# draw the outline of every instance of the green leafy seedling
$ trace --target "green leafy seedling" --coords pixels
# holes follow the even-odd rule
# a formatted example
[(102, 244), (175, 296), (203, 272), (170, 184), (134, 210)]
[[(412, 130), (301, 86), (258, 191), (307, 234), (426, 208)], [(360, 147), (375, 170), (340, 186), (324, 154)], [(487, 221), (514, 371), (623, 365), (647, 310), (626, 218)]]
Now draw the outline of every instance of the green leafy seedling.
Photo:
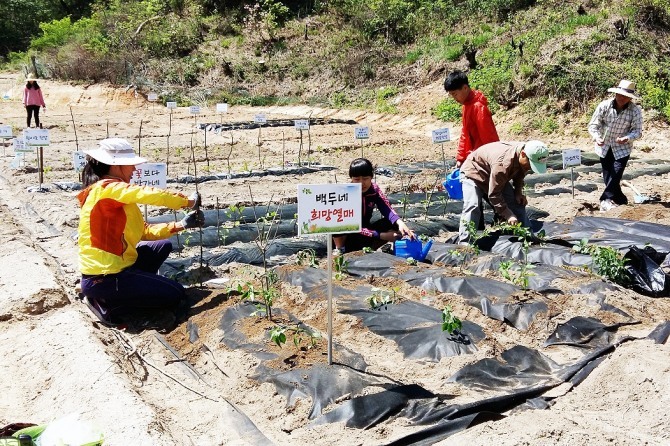
[(341, 280), (345, 277), (348, 272), (348, 261), (343, 257), (345, 256), (339, 255), (341, 256), (335, 257), (334, 261), (335, 271), (336, 271), (335, 276), (336, 280)]
[(366, 254), (374, 252), (372, 251), (374, 250), (370, 247), (367, 246), (362, 248), (363, 253), (367, 253)]
[(406, 260), (406, 264), (413, 266), (416, 266), (418, 264), (417, 260), (411, 257), (408, 257)]
[(460, 319), (453, 314), (451, 307), (447, 306), (442, 310), (442, 331), (446, 331), (451, 334), (462, 329), (462, 323)]

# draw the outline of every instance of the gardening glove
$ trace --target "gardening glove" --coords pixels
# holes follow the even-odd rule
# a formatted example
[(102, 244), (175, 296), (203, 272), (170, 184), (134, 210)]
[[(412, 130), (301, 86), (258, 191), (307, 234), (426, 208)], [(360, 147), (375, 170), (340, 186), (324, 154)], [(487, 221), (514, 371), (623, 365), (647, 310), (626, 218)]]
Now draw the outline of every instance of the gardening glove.
[(196, 191), (189, 196), (189, 202), (193, 202), (194, 203), (191, 207), (191, 209), (199, 209), (201, 205), (201, 195)]
[(184, 229), (198, 228), (203, 226), (205, 222), (205, 217), (203, 212), (199, 210), (195, 210), (188, 213), (180, 222), (180, 223)]

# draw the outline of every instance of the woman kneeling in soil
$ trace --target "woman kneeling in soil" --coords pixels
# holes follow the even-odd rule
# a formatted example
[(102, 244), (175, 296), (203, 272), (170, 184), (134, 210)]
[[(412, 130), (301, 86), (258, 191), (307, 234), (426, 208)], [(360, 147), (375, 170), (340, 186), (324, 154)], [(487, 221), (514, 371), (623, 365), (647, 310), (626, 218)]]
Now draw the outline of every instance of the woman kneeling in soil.
[(83, 171), (83, 191), (77, 195), (81, 206), (79, 228), (79, 265), (82, 276), (81, 287), (91, 309), (103, 322), (118, 323), (120, 317), (135, 309), (165, 309), (174, 310), (185, 301), (185, 291), (181, 284), (157, 274), (159, 268), (171, 252), (172, 244), (167, 238), (183, 229), (199, 227), (204, 224), (204, 216), (201, 210), (190, 211), (179, 223), (153, 224), (145, 223), (138, 204), (164, 206), (174, 210), (187, 207), (198, 209), (200, 198), (197, 192), (190, 197), (156, 188), (129, 184), (136, 165), (147, 161), (137, 156), (129, 142), (119, 138), (110, 138), (99, 142), (100, 148), (86, 151), (87, 161)]
[[(415, 235), (400, 218), (391, 206), (387, 198), (376, 183), (372, 183), (373, 175), (373, 167), (371, 162), (364, 158), (358, 158), (351, 162), (349, 169), (349, 175), (352, 183), (360, 183), (362, 194), (362, 228), (360, 233), (335, 236), (333, 238), (336, 248), (340, 253), (360, 250), (366, 247), (377, 249), (387, 242), (400, 239), (404, 236), (408, 236), (413, 239)], [(375, 206), (384, 217), (371, 224), (371, 220)]]

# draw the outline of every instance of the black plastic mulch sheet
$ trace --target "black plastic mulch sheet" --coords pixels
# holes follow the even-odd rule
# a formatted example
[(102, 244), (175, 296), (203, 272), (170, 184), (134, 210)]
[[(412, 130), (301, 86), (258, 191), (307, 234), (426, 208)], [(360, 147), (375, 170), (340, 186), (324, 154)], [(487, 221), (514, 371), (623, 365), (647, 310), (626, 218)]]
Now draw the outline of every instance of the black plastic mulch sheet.
[(664, 263), (669, 254), (665, 253), (659, 253), (651, 247), (647, 246), (641, 249), (633, 245), (623, 257), (627, 260), (625, 267), (631, 277), (633, 289), (642, 294), (653, 297), (665, 297), (670, 296), (670, 276), (659, 266)]
[(548, 222), (544, 222), (542, 226), (546, 234), (549, 243), (562, 244), (567, 246), (576, 245), (583, 239), (588, 239), (589, 243), (604, 246), (609, 246), (625, 251), (631, 244), (643, 248), (646, 244), (661, 252), (670, 252), (670, 227), (665, 225), (620, 219), (597, 217), (575, 217), (571, 225)]
[[(257, 123), (253, 121), (245, 121), (218, 123), (202, 123), (195, 126), (200, 130), (204, 130), (219, 133), (233, 130), (275, 127), (294, 127), (295, 123), (295, 119), (267, 119), (266, 123)], [(358, 123), (354, 120), (346, 119), (324, 118), (309, 118), (309, 126), (328, 125), (354, 125)]]
[(617, 323), (610, 325), (606, 325), (594, 318), (578, 316), (571, 319), (563, 324), (559, 324), (555, 330), (544, 343), (543, 347), (555, 345), (567, 345), (586, 349), (601, 348), (614, 342), (618, 330), (621, 326), (638, 324), (639, 322), (633, 321)]
[[(480, 325), (467, 321), (463, 321), (463, 328), (459, 334), (450, 335), (441, 330), (441, 311), (413, 301), (404, 301), (398, 296), (399, 301), (376, 310), (370, 309), (367, 298), (372, 295), (372, 287), (361, 286), (352, 290), (333, 284), (333, 295), (338, 301), (339, 312), (360, 318), (364, 325), (374, 333), (396, 342), (400, 351), (408, 358), (438, 361), (444, 357), (466, 354), (476, 351), (476, 343), (485, 337)], [(306, 268), (302, 270), (287, 270), (279, 267), (278, 272), (280, 279), (294, 286), (304, 286), (303, 291), (311, 297), (326, 298), (327, 277), (324, 273), (312, 268)], [(321, 286), (317, 284), (322, 279)]]
[[(289, 257), (303, 250), (311, 249), (315, 251), (317, 256), (325, 255), (326, 249), (324, 244), (317, 241), (302, 239), (278, 239), (270, 243), (266, 252), (269, 265), (276, 265), (286, 262)], [(263, 254), (254, 243), (238, 247), (226, 247), (223, 252), (215, 253), (206, 250), (203, 254), (203, 262), (210, 266), (218, 266), (233, 262), (257, 265), (263, 265)], [(161, 274), (179, 279), (189, 267), (199, 262), (199, 256), (170, 258), (164, 262), (160, 269)]]
[(654, 340), (655, 343), (660, 344), (666, 344), (670, 336), (670, 321), (664, 321), (657, 326), (647, 337), (649, 339)]
[(587, 304), (594, 306), (598, 306), (601, 310), (615, 313), (627, 318), (632, 319), (630, 315), (624, 311), (606, 302), (607, 296), (616, 291), (620, 291), (620, 287), (613, 284), (601, 281), (595, 281), (576, 288), (569, 291), (572, 294), (586, 294), (595, 296), (587, 300)]
[[(605, 359), (605, 355), (622, 343), (634, 339), (627, 336), (616, 343), (604, 346), (589, 353), (573, 364), (559, 365), (541, 353), (523, 346), (516, 346), (501, 355), (503, 361), (487, 358), (463, 368), (448, 380), (479, 389), (506, 390), (506, 394), (461, 405), (448, 405), (432, 400), (418, 401), (402, 410), (403, 415), (417, 425), (435, 423), (434, 425), (390, 442), (387, 446), (414, 445), (432, 445), (458, 432), (485, 421), (504, 419), (503, 413), (512, 409), (535, 408), (546, 408), (550, 399), (542, 396), (547, 391), (567, 381), (574, 386), (580, 383)], [(410, 406), (413, 410), (411, 414), (406, 414)], [(352, 406), (358, 398), (349, 402)], [(415, 408), (430, 408), (423, 411)], [(364, 406), (358, 401), (357, 406)]]
[[(444, 275), (440, 269), (425, 266), (407, 267), (404, 259), (383, 253), (375, 252), (361, 256), (353, 256), (347, 257), (349, 264), (348, 269), (350, 274), (361, 276), (373, 275), (383, 277), (396, 277), (414, 286), (420, 287), (428, 291), (436, 290), (440, 292), (456, 294), (462, 297), (470, 305), (480, 310), (485, 316), (508, 323), (519, 330), (526, 330), (537, 316), (548, 311), (548, 307), (545, 302), (530, 300), (519, 302), (509, 298), (521, 290), (516, 286), (491, 279), (475, 276), (451, 277)], [(397, 272), (394, 268), (402, 267), (404, 272)], [(492, 296), (497, 298), (494, 303)]]
[(404, 301), (374, 310), (362, 306), (368, 304), (361, 299), (351, 299), (340, 303), (344, 308), (340, 313), (353, 315), (361, 319), (364, 325), (376, 334), (392, 340), (397, 343), (405, 358), (414, 359), (423, 359), (438, 362), (443, 358), (465, 354), (474, 353), (477, 349), (475, 344), (485, 337), (482, 328), (476, 324), (468, 321), (463, 321), (460, 333), (449, 334), (441, 329), (441, 311), (413, 301)]
[[(334, 362), (332, 366), (318, 365), (308, 369), (294, 369), (287, 372), (269, 368), (262, 361), (252, 377), (261, 382), (268, 382), (274, 384), (279, 392), (287, 398), (287, 405), (292, 406), (298, 398), (310, 398), (312, 402), (309, 418), (314, 418), (320, 414), (323, 408), (331, 404), (341, 397), (348, 394), (356, 395), (369, 386), (391, 387), (396, 384), (388, 378), (365, 373), (367, 365), (361, 356), (335, 343), (334, 348)], [(264, 345), (256, 344), (249, 341), (245, 334), (238, 330), (238, 321), (248, 317), (255, 317), (256, 306), (249, 301), (226, 310), (219, 325), (223, 332), (222, 342), (230, 348), (244, 350), (264, 361), (276, 359), (278, 355), (267, 351)], [(283, 314), (303, 329), (312, 331), (312, 329), (296, 320), (292, 315), (283, 313), (281, 309), (276, 308), (272, 310), (278, 315)]]

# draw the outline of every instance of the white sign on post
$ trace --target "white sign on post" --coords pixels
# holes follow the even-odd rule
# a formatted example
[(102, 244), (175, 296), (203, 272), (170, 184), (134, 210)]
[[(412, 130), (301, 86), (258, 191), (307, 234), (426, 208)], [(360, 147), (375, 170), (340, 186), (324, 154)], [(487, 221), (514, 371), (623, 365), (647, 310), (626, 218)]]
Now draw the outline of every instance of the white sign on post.
[(24, 138), (27, 146), (35, 146), (42, 147), (50, 145), (49, 133), (49, 129), (24, 129)]
[(164, 163), (145, 163), (137, 166), (130, 180), (130, 183), (141, 186), (149, 186), (164, 189), (167, 187), (167, 165)]
[(3, 125), (5, 126), (0, 126), (0, 138), (5, 139), (9, 139), (13, 138), (12, 131), (12, 126), (10, 125)]
[(294, 121), (294, 125), (296, 130), (309, 130), (309, 120), (305, 120), (304, 119), (300, 120), (296, 120)]
[(254, 117), (254, 121), (255, 123), (264, 124), (267, 122), (267, 118), (266, 118), (265, 114), (256, 114)]
[(317, 233), (322, 234), (359, 232), (361, 228), (362, 200), (361, 185), (357, 183), (336, 184), (298, 185), (298, 235), (313, 234)]
[(581, 165), (581, 151), (578, 147), (573, 149), (567, 149), (562, 151), (563, 168), (574, 166), (578, 166)]
[(200, 106), (190, 106), (189, 109), (190, 113), (193, 114), (199, 114), (200, 112)]
[(441, 129), (437, 129), (432, 131), (432, 142), (435, 143), (442, 143), (447, 142), (451, 140), (450, 136), (450, 132), (449, 128), (443, 128)]
[(158, 95), (155, 93), (149, 93), (147, 97), (148, 101), (153, 102), (157, 101), (158, 99)]
[(73, 152), (73, 165), (75, 172), (79, 173), (79, 172), (83, 171), (83, 169), (86, 163), (86, 156), (84, 152), (80, 151), (77, 151)]
[(13, 149), (15, 153), (31, 153), (35, 150), (33, 149), (35, 148), (26, 146), (24, 138), (22, 137), (20, 138), (18, 137), (13, 139)]
[(369, 127), (365, 126), (366, 127), (355, 127), (354, 131), (355, 139), (368, 139), (369, 137)]
[(226, 103), (217, 103), (216, 105), (216, 109), (217, 113), (227, 113), (228, 111), (228, 104)]
[(298, 196), (298, 210), (297, 223), (299, 235), (312, 234), (327, 234), (327, 265), (328, 275), (327, 292), (328, 364), (332, 366), (333, 332), (332, 317), (333, 313), (332, 292), (332, 234), (359, 232), (362, 224), (362, 195), (360, 183), (346, 183), (344, 184), (299, 184), (297, 188)]
[(166, 107), (169, 109), (176, 109), (177, 107), (177, 102), (173, 101), (168, 101), (170, 102), (166, 102)]

